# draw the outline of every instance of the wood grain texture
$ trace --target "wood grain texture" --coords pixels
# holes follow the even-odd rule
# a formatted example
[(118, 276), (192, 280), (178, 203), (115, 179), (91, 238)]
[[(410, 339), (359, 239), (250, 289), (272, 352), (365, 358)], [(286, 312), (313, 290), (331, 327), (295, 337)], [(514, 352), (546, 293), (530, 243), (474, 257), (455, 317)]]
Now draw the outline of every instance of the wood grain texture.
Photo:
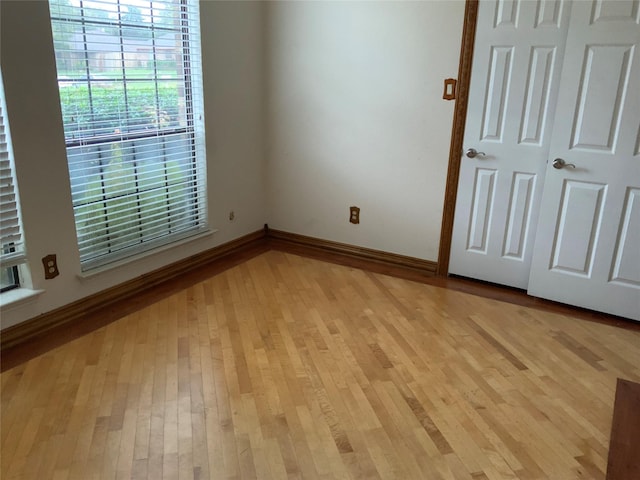
[(93, 295), (84, 298), (14, 326), (3, 329), (0, 338), (0, 348), (4, 350), (9, 349), (32, 338), (36, 338), (58, 327), (81, 320), (87, 315), (106, 308), (117, 302), (134, 297), (174, 278), (196, 269), (204, 264), (208, 264), (221, 259), (230, 254), (261, 244), (266, 234), (266, 228), (250, 234), (148, 273), (139, 276)]
[(257, 253), (240, 262), (160, 292), (113, 321), (6, 369), (1, 376), (0, 477), (5, 478), (146, 478), (279, 479), (283, 478), (356, 479), (604, 479), (617, 377), (640, 381), (640, 332), (502, 301), (273, 250)]
[(622, 379), (618, 379), (615, 400), (615, 406), (612, 424), (606, 479), (612, 480), (640, 479), (640, 384)]

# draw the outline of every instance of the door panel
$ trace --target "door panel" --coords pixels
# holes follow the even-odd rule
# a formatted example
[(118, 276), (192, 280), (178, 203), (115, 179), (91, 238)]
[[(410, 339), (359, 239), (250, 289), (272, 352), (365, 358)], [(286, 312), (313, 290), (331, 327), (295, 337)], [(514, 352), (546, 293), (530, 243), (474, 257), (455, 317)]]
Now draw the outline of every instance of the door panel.
[(537, 218), (551, 130), (569, 12), (566, 2), (558, 0), (522, 1), (480, 1), (465, 135), (465, 149), (472, 148), (485, 153), (474, 158), (462, 157), (450, 260), (450, 273), (471, 277), (521, 288), (527, 288), (532, 251), (534, 224)]
[(518, 18), (518, 7), (520, 6), (520, 2), (516, 0), (497, 0), (495, 8), (495, 20), (494, 27), (507, 26), (515, 26)]
[(536, 177), (530, 174), (514, 172), (511, 193), (510, 197), (512, 202), (509, 209), (509, 214), (502, 256), (522, 261), (525, 248), (526, 240), (530, 232), (532, 199), (535, 186)]
[(612, 272), (610, 281), (624, 284), (629, 287), (640, 288), (640, 256), (640, 189), (634, 188), (629, 188), (624, 205), (624, 213), (622, 219), (618, 237), (616, 243), (616, 252), (612, 266)]
[(561, 12), (563, 4), (562, 0), (540, 0), (537, 4), (537, 12), (536, 27), (551, 27), (560, 28)]
[(634, 49), (634, 45), (587, 45), (581, 78), (578, 81), (579, 98), (576, 109), (571, 146), (573, 149), (596, 150), (612, 153), (618, 140), (622, 109), (621, 106), (625, 101), (629, 88), (630, 59)]
[(529, 285), (530, 294), (640, 320), (640, 209), (638, 196), (640, 191), (640, 158), (638, 154), (638, 135), (640, 124), (640, 19), (637, 0), (622, 2), (573, 2), (572, 11), (549, 158), (561, 158), (576, 167), (553, 168), (551, 161), (547, 164)]
[(503, 138), (507, 99), (511, 77), (513, 47), (492, 47), (491, 52), (491, 60), (489, 74), (488, 89), (492, 94), (485, 97), (484, 112), (482, 124), (482, 133), (481, 140), (501, 142)]
[(616, 21), (628, 21), (640, 23), (638, 20), (640, 12), (638, 0), (630, 1), (595, 0), (592, 11), (591, 24), (600, 21), (607, 21), (611, 20)]
[(557, 234), (553, 243), (553, 249), (551, 269), (556, 271), (583, 276), (589, 278), (591, 275), (593, 260), (595, 252), (594, 247), (596, 243), (602, 219), (602, 207), (606, 191), (606, 185), (565, 180), (560, 203), (560, 215)]
[(473, 198), (472, 213), (470, 221), (469, 236), (467, 247), (470, 250), (486, 253), (487, 247), (487, 242), (488, 226), (490, 222), (492, 210), (496, 171), (487, 169), (476, 169), (476, 179), (474, 185), (474, 193)]
[(549, 112), (549, 106), (548, 102), (550, 94), (552, 75), (555, 61), (556, 47), (537, 47), (533, 46), (531, 50), (531, 56), (525, 102), (523, 108), (523, 114), (520, 132), (520, 143), (540, 146), (543, 140), (542, 136)]

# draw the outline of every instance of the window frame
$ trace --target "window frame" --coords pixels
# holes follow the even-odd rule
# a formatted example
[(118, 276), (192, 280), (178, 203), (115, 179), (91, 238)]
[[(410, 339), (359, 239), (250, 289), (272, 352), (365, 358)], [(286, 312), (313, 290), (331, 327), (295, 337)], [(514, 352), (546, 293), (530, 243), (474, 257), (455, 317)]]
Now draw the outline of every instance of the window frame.
[(0, 169), (3, 173), (1, 187), (3, 212), (5, 216), (1, 221), (10, 233), (7, 238), (6, 231), (0, 232), (4, 238), (0, 242), (0, 275), (6, 275), (11, 281), (4, 285), (0, 285), (0, 293), (20, 288), (22, 286), (20, 266), (26, 263), (19, 194), (15, 171), (15, 167), (4, 87), (4, 79), (0, 70), (0, 124), (2, 137), (0, 141), (0, 152), (3, 156), (2, 161), (5, 165)]
[(12, 282), (0, 287), (0, 294), (14, 289), (20, 288), (21, 284), (20, 279), (19, 269), (17, 265), (13, 265), (15, 266), (5, 267), (2, 268), (3, 272), (7, 272), (6, 275), (14, 281)]
[[(117, 22), (108, 23), (117, 25), (118, 33), (117, 37), (122, 46), (125, 28), (147, 28), (151, 33), (151, 52), (154, 75), (142, 81), (152, 81), (157, 103), (160, 83), (157, 66), (164, 52), (156, 44), (156, 31), (179, 32), (181, 45), (181, 65), (178, 70), (180, 86), (184, 89), (184, 114), (181, 118), (186, 124), (163, 127), (158, 120), (157, 128), (144, 130), (133, 128), (126, 117), (126, 128), (109, 134), (83, 136), (81, 129), (68, 136), (65, 122), (65, 144), (67, 152), (70, 179), (73, 183), (71, 152), (75, 149), (120, 145), (124, 149), (138, 141), (153, 140), (162, 142), (161, 138), (183, 138), (189, 153), (183, 157), (188, 187), (183, 194), (186, 200), (170, 199), (170, 182), (161, 185), (167, 192), (166, 220), (169, 226), (159, 236), (147, 238), (143, 235), (147, 232), (139, 199), (146, 192), (137, 188), (141, 177), (134, 167), (136, 189), (134, 195), (138, 200), (138, 212), (127, 217), (126, 225), (137, 214), (140, 234), (137, 240), (123, 246), (114, 246), (107, 239), (108, 251), (102, 254), (84, 254), (79, 224), (80, 210), (87, 205), (99, 203), (94, 201), (83, 204), (74, 200), (74, 213), (82, 270), (87, 271), (114, 263), (209, 231), (207, 209), (206, 174), (206, 155), (204, 147), (204, 117), (199, 15), (198, 1), (192, 0), (181, 0), (174, 2), (179, 8), (179, 26), (177, 20), (175, 27), (163, 29), (154, 25), (142, 26), (123, 22), (122, 4), (117, 0)], [(64, 21), (82, 25), (83, 43), (86, 65), (86, 80), (90, 104), (94, 101), (91, 90), (92, 74), (88, 57), (87, 25), (100, 25), (99, 21), (85, 18), (83, 0), (79, 0), (80, 17), (71, 19), (58, 16), (51, 11), (51, 22)], [(185, 202), (190, 224), (187, 228), (172, 227), (174, 202)], [(121, 45), (122, 78), (104, 78), (100, 80), (123, 86), (124, 92), (134, 80), (126, 78), (125, 67), (126, 57)], [(117, 223), (105, 207), (104, 212), (105, 237), (121, 233), (116, 226), (111, 230), (110, 223)], [(194, 75), (192, 51), (197, 48), (197, 62), (199, 69)], [(58, 81), (61, 94), (61, 106), (64, 111), (61, 84), (68, 80), (61, 77), (58, 67)], [(109, 184), (100, 172), (100, 186), (104, 192)], [(168, 156), (157, 162), (167, 171), (169, 162)], [(105, 204), (112, 199), (103, 193), (102, 200)], [(125, 100), (125, 108), (134, 105)]]

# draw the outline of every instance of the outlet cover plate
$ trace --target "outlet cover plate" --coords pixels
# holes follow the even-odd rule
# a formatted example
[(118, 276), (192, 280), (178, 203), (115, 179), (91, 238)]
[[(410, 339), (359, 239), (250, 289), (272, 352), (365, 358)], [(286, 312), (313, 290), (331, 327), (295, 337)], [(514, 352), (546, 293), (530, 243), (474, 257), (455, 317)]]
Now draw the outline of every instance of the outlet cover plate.
[(350, 223), (357, 224), (361, 223), (359, 221), (360, 208), (355, 206), (351, 206), (350, 209), (350, 215), (349, 219)]
[(52, 279), (58, 276), (59, 274), (57, 263), (56, 254), (50, 254), (42, 258), (42, 262), (44, 267), (45, 279)]

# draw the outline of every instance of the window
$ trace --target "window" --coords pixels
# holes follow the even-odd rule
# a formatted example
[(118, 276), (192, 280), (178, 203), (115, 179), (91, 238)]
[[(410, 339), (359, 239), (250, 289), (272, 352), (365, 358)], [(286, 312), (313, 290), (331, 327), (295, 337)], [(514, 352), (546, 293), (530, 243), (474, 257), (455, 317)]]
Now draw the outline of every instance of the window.
[(206, 210), (204, 140), (198, 6), (196, 0), (50, 0), (50, 10), (77, 237), (83, 270), (103, 265), (207, 230)]
[(6, 106), (2, 79), (0, 74), (0, 264), (0, 293), (20, 286), (18, 266), (25, 261), (22, 238), (17, 193), (17, 186), (15, 180), (12, 153), (10, 146), (9, 126), (6, 116)]

